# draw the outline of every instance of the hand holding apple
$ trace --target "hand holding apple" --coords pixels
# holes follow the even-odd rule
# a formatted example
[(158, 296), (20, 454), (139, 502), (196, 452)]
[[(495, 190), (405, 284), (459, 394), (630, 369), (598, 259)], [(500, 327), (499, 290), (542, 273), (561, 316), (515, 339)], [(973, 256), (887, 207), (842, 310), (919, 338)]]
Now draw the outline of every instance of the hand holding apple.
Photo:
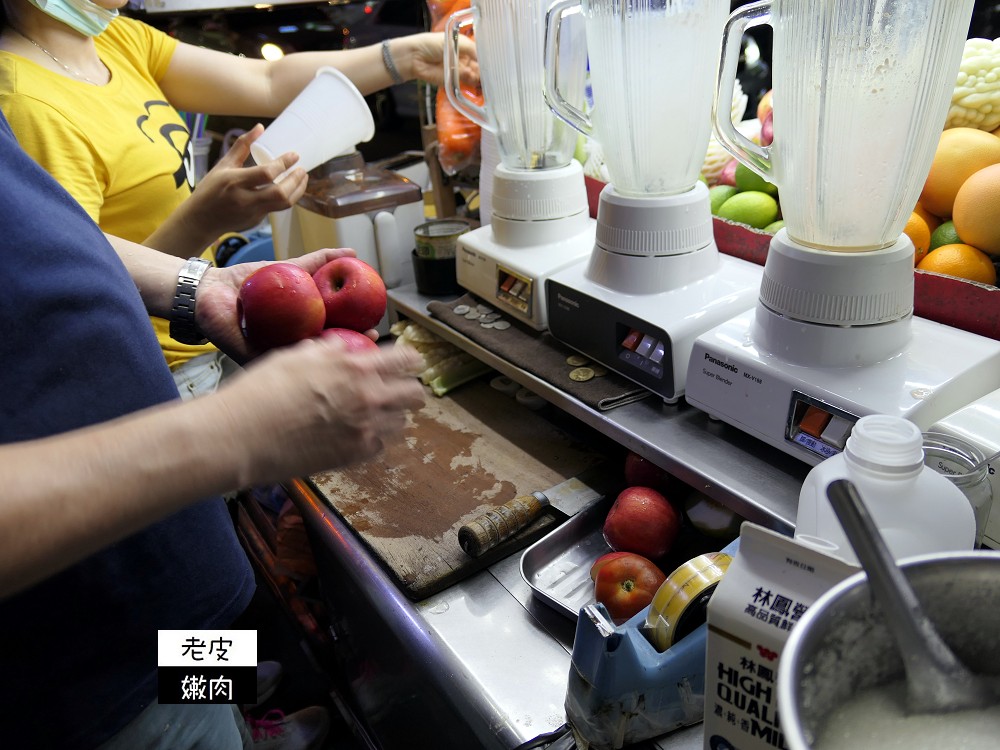
[(265, 350), (294, 343), (318, 335), (322, 330), (327, 316), (322, 297), (311, 275), (300, 267), (289, 263), (271, 263), (248, 276), (241, 286), (237, 300), (237, 314), (244, 334), (251, 345), (261, 350)]
[(618, 495), (605, 520), (603, 527), (603, 536), (613, 550), (631, 552), (655, 560), (663, 557), (670, 551), (680, 531), (682, 518), (670, 502), (659, 492), (649, 487), (633, 486), (625, 489)]
[(369, 351), (378, 349), (377, 343), (363, 333), (349, 329), (341, 328), (327, 328), (322, 331), (322, 337), (333, 336), (339, 337), (346, 345), (347, 351), (352, 352)]
[(364, 261), (354, 257), (341, 257), (327, 263), (312, 275), (326, 306), (326, 328), (344, 328), (360, 331), (372, 329), (377, 325), (385, 313), (387, 301), (386, 287), (378, 272)]

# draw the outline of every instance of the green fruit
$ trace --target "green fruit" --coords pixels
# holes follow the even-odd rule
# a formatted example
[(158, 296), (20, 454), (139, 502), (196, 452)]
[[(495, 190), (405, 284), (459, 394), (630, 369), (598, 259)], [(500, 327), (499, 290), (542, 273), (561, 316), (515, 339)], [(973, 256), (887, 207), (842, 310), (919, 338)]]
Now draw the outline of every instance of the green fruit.
[(737, 187), (741, 191), (757, 191), (766, 193), (772, 196), (777, 196), (778, 192), (778, 187), (769, 182), (745, 165), (740, 162), (735, 169), (734, 180)]
[(784, 220), (778, 220), (764, 227), (763, 231), (774, 234), (778, 232), (782, 228), (785, 226)]
[(779, 212), (778, 203), (771, 195), (760, 191), (743, 191), (737, 193), (724, 202), (719, 208), (717, 213), (719, 217), (751, 226), (758, 229), (762, 229), (777, 220)]
[(717, 215), (719, 207), (727, 200), (740, 191), (737, 187), (726, 185), (717, 185), (709, 188), (710, 205), (712, 214)]
[(953, 221), (949, 220), (942, 223), (932, 232), (930, 239), (929, 250), (933, 250), (943, 245), (960, 243), (966, 244), (959, 236), (955, 229)]

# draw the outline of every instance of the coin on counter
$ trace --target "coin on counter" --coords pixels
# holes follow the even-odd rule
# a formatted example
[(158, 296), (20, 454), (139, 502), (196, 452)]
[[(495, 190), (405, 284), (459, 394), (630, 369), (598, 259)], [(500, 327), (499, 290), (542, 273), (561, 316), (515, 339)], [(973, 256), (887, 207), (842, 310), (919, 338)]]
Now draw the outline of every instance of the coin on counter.
[(463, 318), (470, 320), (478, 320), (481, 314), (474, 310), (471, 310), (465, 314)]
[(477, 304), (476, 307), (477, 311), (481, 314), (488, 314), (494, 312), (493, 308), (483, 304)]
[(608, 375), (608, 370), (605, 368), (598, 365), (591, 365), (591, 370), (592, 368), (595, 377), (602, 377)]
[(578, 355), (574, 354), (567, 357), (565, 363), (573, 367), (579, 367), (588, 364), (589, 360), (585, 357)]
[(453, 312), (458, 315), (464, 315), (468, 313), (471, 309), (469, 305), (465, 304), (460, 304), (453, 307)]
[(492, 322), (482, 322), (481, 321), (480, 326), (485, 329), (493, 329), (496, 325)]
[(505, 330), (510, 328), (510, 322), (505, 320), (497, 320), (492, 324), (494, 329), (499, 330)]
[(579, 382), (585, 382), (591, 380), (595, 375), (595, 371), (589, 367), (583, 367), (581, 366), (571, 371), (569, 374), (570, 379)]

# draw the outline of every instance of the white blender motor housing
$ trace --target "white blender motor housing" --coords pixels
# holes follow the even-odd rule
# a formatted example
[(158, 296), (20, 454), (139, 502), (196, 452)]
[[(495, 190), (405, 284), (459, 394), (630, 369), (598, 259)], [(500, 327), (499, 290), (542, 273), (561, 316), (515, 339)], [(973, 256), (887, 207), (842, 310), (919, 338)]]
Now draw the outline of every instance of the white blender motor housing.
[[(772, 23), (774, 31), (775, 135), (770, 148), (751, 143), (716, 112), (717, 137), (736, 157), (779, 186), (786, 225), (771, 242), (756, 307), (706, 332), (695, 342), (687, 376), (687, 402), (808, 463), (814, 465), (842, 450), (856, 420), (875, 413), (907, 418), (925, 431), (945, 416), (1000, 386), (1000, 342), (913, 316), (913, 245), (902, 230), (929, 168), (951, 92), (972, 7), (972, 0), (934, 0), (882, 8), (875, 19), (865, 16), (866, 0), (834, 0), (836, 13), (816, 14), (806, 0), (766, 0), (734, 12), (727, 27), (718, 97), (723, 98), (734, 77), (739, 40), (748, 24)], [(859, 51), (848, 42), (876, 26), (889, 39)], [(868, 66), (866, 57), (894, 60), (892, 67)], [(824, 51), (819, 39), (835, 48)], [(870, 156), (882, 149), (880, 162)], [(874, 75), (878, 86), (865, 84)]]
[[(565, 99), (559, 89), (558, 66), (547, 61), (559, 52), (562, 17), (578, 9), (579, 0), (560, 0), (548, 10), (546, 95), (552, 110), (585, 135), (598, 137), (612, 178), (600, 194), (594, 247), (588, 259), (552, 274), (547, 283), (549, 329), (554, 337), (661, 396), (667, 402), (675, 402), (683, 394), (691, 349), (698, 334), (754, 305), (762, 271), (758, 265), (719, 254), (714, 239), (708, 189), (698, 178), (710, 134), (715, 51), (729, 7), (725, 0), (714, 0), (696, 7), (638, 6), (630, 13), (621, 12), (622, 0), (590, 1), (584, 11), (595, 101), (592, 117)], [(685, 104), (683, 115), (671, 97)]]
[(812, 249), (794, 242), (783, 228), (771, 242), (757, 307), (707, 332), (694, 342), (685, 399), (698, 408), (812, 465), (842, 451), (855, 421), (868, 414), (887, 414), (907, 418), (925, 431), (942, 418), (1000, 385), (1000, 342), (913, 316), (913, 245), (905, 235), (888, 248), (850, 256), (841, 252)]
[[(460, 286), (538, 331), (548, 328), (544, 281), (551, 273), (587, 257), (594, 243), (595, 222), (590, 216), (582, 166), (572, 158), (577, 135), (549, 112), (542, 93), (545, 4), (540, 0), (473, 0), (471, 8), (450, 15), (446, 33), (451, 41), (445, 49), (445, 91), (456, 110), (495, 135), (500, 159), (492, 175), (481, 175), (481, 179), (492, 180), (490, 224), (460, 235), (456, 250), (456, 278)], [(485, 105), (479, 106), (463, 95), (458, 77), (458, 37), (462, 30), (474, 18)], [(578, 45), (568, 44), (563, 67), (573, 75), (577, 97), (583, 101), (585, 64)], [(566, 33), (582, 37), (582, 29)]]

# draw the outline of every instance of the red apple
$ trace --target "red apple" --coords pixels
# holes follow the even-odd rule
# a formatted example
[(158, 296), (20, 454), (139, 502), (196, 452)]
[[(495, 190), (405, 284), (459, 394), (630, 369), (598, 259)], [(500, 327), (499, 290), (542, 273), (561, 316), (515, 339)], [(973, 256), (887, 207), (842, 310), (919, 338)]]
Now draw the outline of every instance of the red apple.
[(773, 141), (773, 111), (769, 110), (765, 117), (761, 122), (760, 145), (765, 146), (770, 145)]
[(323, 337), (330, 336), (335, 336), (340, 338), (346, 345), (347, 352), (355, 352), (376, 350), (380, 347), (374, 341), (363, 333), (354, 330), (343, 328), (327, 328), (321, 332)]
[(386, 309), (387, 297), (385, 284), (376, 270), (362, 260), (352, 257), (340, 257), (322, 266), (313, 276), (326, 307), (326, 328), (346, 328), (357, 331), (364, 331), (375, 327), (383, 317)]
[(618, 495), (605, 520), (603, 527), (604, 538), (613, 550), (631, 552), (653, 560), (661, 558), (670, 551), (680, 531), (682, 518), (670, 502), (659, 492), (649, 487), (633, 486), (625, 489)]
[(254, 347), (264, 350), (286, 345), (318, 335), (322, 331), (326, 317), (325, 305), (319, 290), (310, 274), (298, 266), (290, 263), (271, 263), (248, 276), (242, 284), (237, 301), (237, 312), (244, 335)]
[(727, 162), (718, 176), (716, 184), (736, 186), (735, 179), (735, 174), (739, 161), (734, 158)]
[(626, 457), (624, 467), (624, 478), (626, 486), (643, 486), (652, 488), (667, 496), (674, 488), (678, 481), (665, 470), (631, 450)]
[(762, 124), (768, 114), (770, 114), (773, 108), (773, 89), (769, 89), (760, 99), (757, 106), (756, 113), (758, 119)]

